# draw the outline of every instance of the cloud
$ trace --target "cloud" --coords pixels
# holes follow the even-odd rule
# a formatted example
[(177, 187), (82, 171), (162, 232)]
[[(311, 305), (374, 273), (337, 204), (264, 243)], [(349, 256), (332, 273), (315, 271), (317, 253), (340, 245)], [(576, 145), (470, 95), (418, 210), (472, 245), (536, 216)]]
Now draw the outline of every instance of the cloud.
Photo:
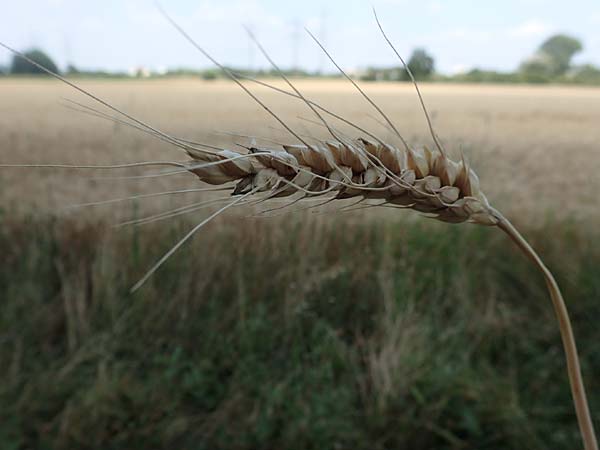
[[(167, 8), (167, 12), (178, 23), (188, 30), (193, 30), (197, 33), (210, 29), (211, 33), (220, 31), (225, 32), (233, 28), (240, 32), (242, 24), (259, 26), (264, 29), (276, 29), (280, 30), (287, 25), (286, 21), (281, 17), (270, 12), (257, 0), (236, 0), (227, 2), (212, 0), (203, 0), (199, 2), (195, 2), (194, 7), (185, 9)], [(125, 7), (128, 18), (131, 22), (136, 24), (159, 29), (170, 27), (157, 8), (150, 5), (144, 0), (131, 0)]]
[(407, 4), (409, 2), (406, 0), (379, 0), (377, 5), (388, 6), (403, 6)]
[(101, 33), (105, 31), (106, 27), (106, 23), (101, 19), (97, 17), (92, 16), (88, 16), (81, 19), (79, 24), (79, 28), (84, 30), (88, 33), (92, 34), (93, 33)]
[(437, 0), (432, 0), (434, 1), (429, 2), (427, 6), (427, 10), (428, 9), (430, 13), (435, 14), (441, 13), (443, 10), (443, 5), (441, 1)]
[(455, 28), (441, 34), (441, 39), (449, 39), (465, 41), (471, 41), (475, 40), (480, 42), (484, 41), (488, 41), (496, 37), (497, 33), (491, 30), (485, 30), (473, 28), (468, 28), (463, 27), (459, 28)]
[(510, 37), (517, 38), (540, 37), (545, 35), (549, 33), (552, 28), (550, 24), (544, 21), (537, 19), (530, 19), (514, 27), (508, 29), (506, 34)]
[(519, 39), (528, 38), (538, 38), (548, 35), (555, 26), (545, 21), (538, 19), (531, 19), (517, 25), (506, 28), (487, 29), (468, 27), (460, 27), (454, 28), (441, 32), (437, 37), (444, 40), (446, 39), (460, 41), (485, 43), (496, 42), (501, 43), (507, 38)]
[(197, 21), (229, 23), (236, 23), (242, 20), (246, 23), (251, 23), (258, 24), (262, 27), (267, 27), (271, 28), (276, 27), (280, 28), (285, 26), (285, 21), (281, 17), (269, 12), (261, 3), (255, 0), (239, 0), (231, 2), (210, 1), (206, 0), (199, 4), (195, 11), (190, 16)]
[(450, 70), (450, 74), (462, 74), (468, 72), (471, 68), (471, 66), (467, 64), (461, 63), (456, 63), (451, 66)]

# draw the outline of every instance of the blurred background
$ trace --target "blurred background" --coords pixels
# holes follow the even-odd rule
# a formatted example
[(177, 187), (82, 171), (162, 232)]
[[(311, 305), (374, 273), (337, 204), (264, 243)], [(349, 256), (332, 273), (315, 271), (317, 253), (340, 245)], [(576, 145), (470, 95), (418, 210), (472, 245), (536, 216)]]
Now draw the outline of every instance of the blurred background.
[[(423, 64), (424, 73), (435, 78), (477, 81), (548, 81), (560, 78), (574, 82), (599, 82), (597, 67), (600, 63), (600, 7), (593, 1), (578, 0), (572, 3), (535, 0), (510, 0), (499, 3), (476, 3), (460, 0), (451, 3), (429, 0), (419, 3), (402, 0), (381, 0), (373, 3), (399, 51), (407, 58), (416, 50), (415, 59)], [(176, 0), (164, 5), (172, 16), (223, 63), (244, 70), (271, 70), (249, 38), (242, 26), (248, 27), (263, 42), (280, 66), (312, 75), (336, 74), (335, 69), (303, 29), (309, 28), (334, 55), (343, 68), (360, 76), (396, 80), (403, 79), (393, 54), (378, 32), (369, 3), (358, 0), (322, 2), (315, 0), (294, 4), (263, 0), (215, 1)], [(214, 67), (179, 36), (162, 16), (153, 2), (144, 0), (110, 1), (95, 3), (60, 0), (25, 0), (2, 8), (2, 38), (18, 49), (39, 48), (48, 53), (62, 71), (119, 75), (161, 75), (183, 71), (214, 71)], [(3, 53), (0, 57), (5, 72), (11, 70), (11, 55)], [(554, 35), (566, 35), (570, 40), (562, 39), (542, 48), (543, 42)], [(428, 68), (426, 55), (433, 59), (432, 68)]]
[[(138, 293), (128, 289), (192, 227), (228, 200), (227, 193), (190, 193), (130, 199), (134, 196), (202, 187), (193, 175), (153, 176), (157, 169), (93, 170), (0, 168), (0, 373), (0, 448), (387, 449), (395, 448), (570, 449), (581, 446), (557, 326), (542, 279), (498, 230), (436, 223), (414, 213), (377, 208), (350, 211), (344, 202), (311, 209), (311, 202), (263, 214), (266, 205), (233, 209), (210, 223), (164, 265)], [(404, 68), (379, 33), (371, 7), (375, 6), (386, 31), (417, 77), (436, 130), (453, 156), (467, 155), (491, 203), (516, 223), (556, 274), (571, 312), (596, 428), (600, 428), (600, 276), (599, 211), (600, 167), (600, 6), (593, 1), (411, 2), (405, 0), (304, 2), (178, 0), (162, 5), (213, 56), (239, 74), (288, 89), (247, 35), (244, 26), (251, 30), (304, 95), (398, 146), (395, 136), (306, 33), (307, 27), (393, 121), (412, 146), (433, 145), (416, 94)], [(253, 138), (268, 146), (295, 142), (291, 136), (170, 26), (153, 2), (139, 0), (94, 2), (25, 0), (1, 6), (0, 40), (131, 115), (174, 136), (233, 149)], [(110, 113), (102, 106), (2, 49), (0, 53), (0, 164), (115, 164), (155, 160), (183, 160), (182, 153), (161, 141), (92, 110)], [(247, 85), (298, 133), (325, 140), (329, 136), (302, 102), (248, 81)], [(121, 224), (205, 201), (215, 201), (192, 213), (135, 227)], [(354, 129), (335, 122), (341, 130), (358, 138)], [(120, 200), (90, 207), (81, 203)]]

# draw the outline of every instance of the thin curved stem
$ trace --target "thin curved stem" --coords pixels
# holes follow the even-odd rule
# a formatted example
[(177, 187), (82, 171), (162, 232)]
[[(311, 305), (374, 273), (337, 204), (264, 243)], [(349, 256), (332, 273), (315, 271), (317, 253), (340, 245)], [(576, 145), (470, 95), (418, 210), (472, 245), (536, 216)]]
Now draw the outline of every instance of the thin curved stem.
[(566, 358), (568, 375), (575, 408), (585, 450), (599, 450), (590, 413), (582, 377), (576, 344), (567, 308), (557, 283), (552, 274), (529, 244), (512, 224), (501, 213), (494, 209), (493, 213), (498, 220), (497, 226), (504, 231), (532, 262), (539, 268), (543, 275), (550, 295), (558, 322)]

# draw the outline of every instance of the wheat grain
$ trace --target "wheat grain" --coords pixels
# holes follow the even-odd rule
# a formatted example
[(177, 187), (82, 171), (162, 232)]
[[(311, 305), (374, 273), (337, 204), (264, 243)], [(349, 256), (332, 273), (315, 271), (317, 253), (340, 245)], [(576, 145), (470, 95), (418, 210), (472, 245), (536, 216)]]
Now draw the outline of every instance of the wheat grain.
[[(361, 197), (368, 199), (383, 199), (389, 204), (405, 206), (442, 221), (454, 223), (471, 222), (486, 225), (498, 225), (498, 220), (492, 211), (486, 197), (479, 187), (479, 178), (463, 159), (456, 162), (437, 150), (423, 148), (403, 150), (388, 144), (382, 145), (361, 138), (351, 141), (329, 141), (308, 145), (285, 145), (280, 148), (272, 148), (252, 146), (249, 154), (244, 154), (229, 150), (214, 154), (190, 153), (187, 170), (204, 182), (215, 185), (236, 182), (231, 191), (233, 195), (242, 195), (253, 189), (269, 198), (289, 196), (300, 192), (311, 197), (326, 196), (333, 193), (333, 198), (342, 199)], [(250, 155), (255, 158), (240, 159), (243, 155)]]

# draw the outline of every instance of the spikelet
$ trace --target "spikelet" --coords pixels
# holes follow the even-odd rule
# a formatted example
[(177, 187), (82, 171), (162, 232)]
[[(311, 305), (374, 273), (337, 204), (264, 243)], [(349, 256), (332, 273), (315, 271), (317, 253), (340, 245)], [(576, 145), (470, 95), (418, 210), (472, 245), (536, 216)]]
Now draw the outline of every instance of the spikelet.
[(357, 197), (384, 200), (388, 203), (410, 208), (442, 221), (451, 223), (472, 222), (484, 225), (495, 225), (499, 222), (492, 212), (487, 199), (480, 189), (478, 177), (463, 159), (456, 163), (440, 151), (426, 148), (401, 150), (390, 145), (374, 143), (362, 138), (351, 142), (339, 142), (331, 141), (315, 145), (283, 145), (281, 149), (251, 147), (249, 155), (226, 150), (216, 155), (190, 152), (192, 159), (188, 169), (204, 182), (212, 184), (237, 182), (232, 192), (236, 195), (251, 192), (269, 192), (270, 197), (288, 196), (300, 192), (310, 196), (333, 195), (338, 199)]

